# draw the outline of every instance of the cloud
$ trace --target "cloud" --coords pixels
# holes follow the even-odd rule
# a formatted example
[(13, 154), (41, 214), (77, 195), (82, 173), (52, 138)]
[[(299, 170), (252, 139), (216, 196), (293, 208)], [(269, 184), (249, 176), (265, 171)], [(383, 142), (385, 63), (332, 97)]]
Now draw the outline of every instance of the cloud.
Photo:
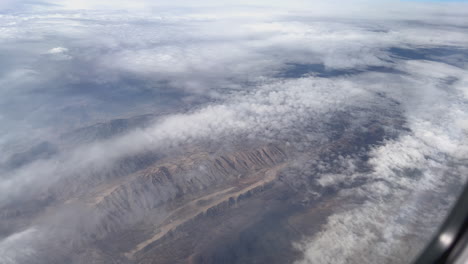
[(48, 54), (59, 54), (68, 52), (68, 49), (63, 47), (57, 47), (53, 48), (47, 51)]
[(68, 53), (69, 52), (67, 48), (61, 47), (54, 47), (56, 48), (52, 48), (47, 51), (46, 54), (50, 55), (51, 58), (55, 60), (68, 60), (72, 58)]
[[(0, 185), (3, 202), (14, 193), (19, 194), (23, 193), (23, 189), (34, 184), (39, 191), (39, 186), (46, 187), (61, 177), (72, 176), (90, 167), (106, 167), (124, 157), (134, 155), (147, 150), (155, 150), (163, 152), (167, 149), (185, 145), (199, 144), (204, 141), (228, 142), (237, 136), (266, 141), (273, 141), (281, 137), (286, 138), (293, 131), (298, 130), (302, 127), (301, 123), (314, 118), (320, 119), (322, 114), (347, 108), (351, 104), (368, 99), (369, 94), (346, 80), (331, 80), (311, 77), (302, 79), (283, 81), (265, 85), (249, 93), (232, 97), (229, 102), (207, 106), (196, 111), (184, 114), (175, 114), (162, 119), (153, 126), (143, 130), (137, 130), (117, 138), (89, 145), (85, 145), (52, 160), (39, 161), (30, 165), (12, 172), (12, 176), (8, 180), (2, 181)], [(49, 181), (43, 181), (46, 176)]]
[[(447, 162), (439, 153), (438, 146), (431, 146), (417, 138), (419, 132), (414, 135), (409, 135), (376, 149), (370, 162), (374, 165), (375, 171), (370, 175), (364, 176), (384, 181), (370, 183), (353, 190), (343, 192), (342, 196), (348, 199), (355, 199), (356, 195), (368, 197), (364, 203), (340, 210), (328, 218), (327, 223), (315, 237), (295, 245), (304, 252), (304, 258), (296, 263), (405, 263), (411, 261), (423, 248), (445, 216), (460, 189), (453, 191), (453, 184), (463, 184), (468, 179), (462, 174), (467, 168), (466, 164), (459, 166), (447, 166)], [(430, 197), (444, 197), (444, 199), (430, 200)], [(411, 169), (415, 171), (411, 174), (403, 172)], [(451, 171), (460, 169), (461, 171), (452, 174)]]
[[(399, 98), (407, 112), (408, 124), (411, 132), (374, 149), (370, 153), (371, 157), (369, 161), (373, 169), (372, 173), (349, 175), (321, 175), (318, 180), (321, 185), (331, 186), (350, 181), (360, 176), (371, 180), (366, 184), (355, 189), (342, 191), (341, 196), (351, 199), (361, 196), (367, 197), (364, 203), (338, 210), (328, 218), (327, 223), (317, 235), (295, 245), (304, 252), (304, 258), (296, 263), (402, 263), (411, 261), (422, 249), (447, 213), (467, 179), (466, 174), (467, 166), (465, 158), (468, 154), (468, 142), (459, 122), (466, 118), (466, 106), (461, 101), (453, 100), (453, 92), (444, 85), (440, 85), (436, 79), (443, 80), (458, 73), (464, 75), (465, 71), (445, 64), (423, 61), (410, 61), (411, 68), (404, 71), (412, 74), (418, 82), (424, 79), (425, 86), (411, 86), (417, 93), (410, 98)], [(433, 63), (434, 67), (419, 67), (428, 65)], [(434, 200), (429, 197), (445, 197)]]
[[(93, 1), (52, 1), (55, 11), (11, 12), (0, 16), (0, 65), (0, 148), (7, 156), (22, 152), (35, 142), (46, 140), (58, 145), (59, 153), (47, 159), (39, 159), (13, 170), (3, 169), (0, 181), (0, 205), (20, 203), (39, 193), (47, 193), (70, 179), (80, 184), (97, 175), (112, 174), (121, 160), (146, 153), (170, 154), (208, 145), (224, 149), (234, 148), (238, 142), (279, 142), (297, 147), (296, 167), (315, 170), (314, 188), (334, 187), (365, 179), (366, 185), (340, 190), (339, 195), (351, 201), (358, 198), (367, 199), (360, 206), (344, 205), (330, 217), (320, 233), (297, 244), (305, 258), (297, 263), (375, 263), (383, 257), (387, 263), (400, 263), (413, 257), (421, 247), (406, 248), (403, 237), (420, 244), (428, 238), (419, 236), (415, 225), (429, 235), (441, 220), (448, 204), (426, 204), (425, 197), (431, 194), (435, 200), (455, 193), (449, 186), (465, 183), (467, 144), (468, 96), (466, 9), (464, 4), (433, 4), (356, 1), (350, 3), (294, 2), (284, 9), (284, 4), (267, 5), (266, 1), (253, 6), (221, 2), (190, 3), (190, 9), (172, 8), (185, 1), (154, 5), (148, 2), (119, 1), (106, 10), (106, 3)], [(358, 130), (371, 119), (389, 119), (403, 122), (410, 130), (386, 131), (396, 136), (369, 150), (369, 170), (363, 173), (357, 155), (339, 156), (337, 162), (319, 161), (310, 162), (300, 155), (329, 140), (334, 129), (332, 119), (347, 112), (352, 128)], [(46, 233), (54, 225), (62, 226), (64, 230), (82, 230), (79, 223), (70, 220), (68, 210), (62, 208), (49, 219), (52, 224), (35, 222), (0, 241), (0, 259), (14, 263), (36, 255), (39, 241), (55, 235), (61, 238), (69, 236), (56, 230)], [(160, 114), (153, 124), (114, 137), (76, 146), (60, 141), (60, 134), (105, 120), (126, 117), (147, 112)], [(289, 178), (291, 185), (307, 180), (291, 172)], [(318, 197), (322, 193), (311, 188), (311, 195)], [(118, 10), (130, 6), (137, 8), (129, 12)], [(97, 220), (92, 220), (87, 230), (92, 230)], [(10, 251), (19, 245), (24, 252)], [(84, 216), (94, 216), (91, 212), (81, 211)], [(420, 219), (417, 215), (437, 215)], [(398, 130), (390, 124), (384, 129)], [(368, 249), (378, 244), (376, 252)], [(60, 194), (73, 196), (72, 191)]]
[(38, 231), (34, 228), (30, 228), (23, 231), (14, 234), (0, 241), (0, 255), (2, 256), (0, 259), (2, 263), (9, 264), (14, 264), (18, 263), (22, 261), (27, 261), (34, 257), (37, 253), (35, 249), (29, 244), (31, 237), (35, 236)]

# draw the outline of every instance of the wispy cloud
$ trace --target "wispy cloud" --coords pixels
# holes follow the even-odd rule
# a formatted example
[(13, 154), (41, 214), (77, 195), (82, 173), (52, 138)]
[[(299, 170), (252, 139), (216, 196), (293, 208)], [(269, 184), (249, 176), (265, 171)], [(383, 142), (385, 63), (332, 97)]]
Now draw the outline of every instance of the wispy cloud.
[[(10, 156), (28, 151), (32, 143), (46, 141), (58, 148), (57, 154), (34, 160), (15, 169), (3, 168), (0, 180), (0, 205), (21, 203), (39, 194), (49, 194), (69, 179), (81, 182), (114, 169), (122, 159), (145, 153), (167, 154), (192, 148), (203, 148), (207, 141), (222, 148), (229, 148), (239, 142), (279, 142), (293, 145), (303, 153), (330, 139), (329, 121), (339, 113), (348, 113), (355, 130), (370, 119), (402, 117), (409, 131), (391, 131), (398, 136), (370, 149), (368, 165), (373, 169), (365, 172), (357, 168), (356, 157), (339, 157), (343, 174), (326, 171), (333, 164), (311, 164), (299, 158), (294, 161), (297, 167), (323, 167), (314, 180), (320, 188), (332, 187), (364, 177), (369, 183), (339, 193), (343, 198), (367, 197), (360, 207), (345, 206), (330, 217), (320, 233), (297, 244), (305, 258), (297, 263), (350, 263), (375, 263), (383, 257), (387, 263), (399, 263), (413, 257), (422, 245), (406, 250), (402, 236), (419, 243), (424, 240), (413, 228), (418, 225), (429, 234), (438, 221), (426, 222), (414, 216), (448, 210), (447, 204), (437, 203), (431, 208), (423, 202), (426, 195), (445, 197), (452, 187), (467, 181), (462, 175), (466, 172), (468, 107), (467, 10), (462, 3), (440, 4), (355, 1), (351, 3), (294, 2), (286, 8), (281, 4), (272, 5), (261, 1), (255, 4), (218, 2), (190, 3), (182, 1), (160, 4), (124, 1), (112, 2), (112, 8), (100, 1), (51, 1), (53, 12), (37, 9), (45, 3), (33, 3), (34, 9), (21, 9), (20, 4), (6, 3), (1, 6), (0, 25), (0, 147), (5, 155), (0, 158), (0, 164), (6, 164)], [(26, 258), (38, 256), (37, 246), (55, 233), (43, 230), (68, 223), (62, 230), (82, 230), (80, 224), (71, 220), (69, 209), (59, 208), (54, 216), (24, 226), (0, 241), (0, 260), (9, 263), (20, 263)], [(158, 118), (150, 125), (108, 138), (77, 146), (61, 141), (60, 135), (81, 127), (114, 118), (131, 116), (149, 112), (158, 112)], [(69, 205), (93, 219), (85, 229), (93, 230), (97, 221), (94, 213)], [(57, 236), (64, 240), (71, 234), (57, 231)], [(291, 172), (290, 181), (304, 180)], [(371, 245), (380, 245), (377, 251), (368, 252)], [(391, 124), (383, 129), (396, 130)], [(132, 11), (121, 11), (130, 5)]]

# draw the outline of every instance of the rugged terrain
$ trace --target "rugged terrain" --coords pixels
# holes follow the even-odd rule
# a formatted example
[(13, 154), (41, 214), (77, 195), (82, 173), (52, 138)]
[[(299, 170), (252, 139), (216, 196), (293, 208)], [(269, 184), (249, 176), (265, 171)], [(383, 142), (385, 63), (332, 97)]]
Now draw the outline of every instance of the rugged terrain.
[(466, 182), (468, 171), (468, 7), (465, 3), (405, 1), (292, 1), (286, 3), (227, 1), (72, 0), (6, 1), (0, 2), (0, 264), (285, 264), (409, 264), (438, 228)]
[[(301, 252), (294, 248), (292, 242), (300, 240), (317, 232), (330, 214), (340, 208), (340, 197), (335, 195), (337, 191), (370, 183), (365, 179), (354, 179), (341, 186), (323, 187), (316, 180), (315, 173), (342, 173), (339, 160), (347, 156), (355, 157), (361, 171), (369, 170), (367, 164), (367, 151), (388, 139), (393, 138), (406, 131), (404, 120), (397, 111), (388, 111), (388, 106), (398, 105), (393, 101), (380, 96), (381, 100), (388, 104), (382, 110), (352, 109), (365, 117), (360, 124), (351, 123), (347, 112), (336, 112), (322, 128), (314, 127), (304, 124), (305, 129), (327, 134), (328, 140), (322, 143), (310, 142), (311, 148), (297, 149), (309, 140), (297, 133), (290, 141), (247, 144), (241, 140), (235, 140), (215, 146), (189, 145), (179, 147), (182, 151), (174, 151), (163, 154), (145, 152), (123, 159), (112, 167), (60, 180), (29, 201), (7, 205), (2, 210), (2, 233), (6, 235), (34, 223), (47, 223), (49, 214), (65, 214), (53, 228), (70, 229), (50, 248), (45, 248), (43, 253), (48, 263), (285, 263), (301, 258)], [(69, 134), (86, 141), (92, 140), (100, 128), (107, 132), (108, 126), (104, 124), (78, 130)], [(296, 160), (311, 160), (311, 164), (301, 168), (294, 165)], [(36, 159), (43, 159), (45, 155), (33, 151)], [(79, 209), (70, 216), (67, 208)], [(322, 167), (319, 163), (336, 165)], [(133, 121), (118, 121), (124, 125)], [(110, 121), (112, 127), (117, 121)]]

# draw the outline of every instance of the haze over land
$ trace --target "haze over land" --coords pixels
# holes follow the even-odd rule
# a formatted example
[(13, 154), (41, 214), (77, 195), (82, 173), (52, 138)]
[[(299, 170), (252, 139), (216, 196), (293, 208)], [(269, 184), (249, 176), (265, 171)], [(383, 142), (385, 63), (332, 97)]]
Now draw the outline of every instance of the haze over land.
[(465, 184), (468, 169), (468, 4), (384, 1), (312, 2), (293, 1), (289, 4), (210, 2), (171, 1), (157, 4), (141, 1), (114, 1), (108, 3), (92, 1), (6, 1), (0, 4), (0, 251), (0, 264), (46, 263), (409, 263), (431, 238)]

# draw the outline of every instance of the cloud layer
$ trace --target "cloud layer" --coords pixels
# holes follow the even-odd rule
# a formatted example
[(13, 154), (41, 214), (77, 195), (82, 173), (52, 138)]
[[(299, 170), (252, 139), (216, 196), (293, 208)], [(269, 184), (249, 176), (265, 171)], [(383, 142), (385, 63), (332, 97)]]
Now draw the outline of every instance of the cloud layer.
[[(121, 160), (145, 153), (167, 154), (194, 148), (204, 148), (207, 142), (221, 149), (235, 147), (238, 141), (291, 143), (299, 150), (306, 152), (330, 139), (329, 122), (339, 113), (348, 113), (356, 130), (370, 118), (402, 116), (408, 131), (392, 131), (398, 136), (368, 150), (370, 172), (356, 169), (355, 156), (341, 157), (342, 173), (317, 173), (315, 180), (320, 188), (352, 183), (359, 178), (367, 178), (368, 184), (340, 191), (338, 196), (366, 200), (361, 204), (346, 204), (330, 216), (319, 234), (294, 243), (305, 255), (297, 263), (404, 263), (416, 255), (430, 235), (449, 209), (466, 178), (468, 149), (468, 58), (467, 9), (464, 3), (434, 4), (355, 1), (351, 3), (309, 4), (296, 1), (287, 8), (260, 2), (255, 5), (206, 2), (184, 8), (183, 1), (156, 5), (146, 2), (112, 4), (113, 8), (103, 9), (104, 3), (92, 1), (39, 2), (6, 3), (1, 6), (0, 26), (0, 150), (5, 154), (0, 160), (0, 164), (7, 164), (17, 153), (26, 153), (34, 143), (45, 141), (57, 147), (57, 153), (34, 158), (16, 168), (0, 167), (0, 206), (10, 206), (30, 200), (36, 195), (55, 190), (70, 179), (80, 181), (111, 172)], [(33, 222), (0, 239), (0, 263), (23, 263), (36, 256), (41, 242), (51, 235), (44, 232), (54, 224)], [(157, 118), (149, 125), (107, 138), (76, 145), (64, 143), (61, 135), (79, 128), (115, 118), (126, 118), (145, 113), (156, 113)], [(51, 223), (68, 223), (66, 210), (51, 218)], [(65, 241), (68, 234), (57, 232), (57, 237)], [(79, 224), (64, 229), (80, 230)], [(297, 167), (305, 167), (299, 158)], [(132, 11), (121, 11), (130, 5)], [(326, 169), (335, 165), (321, 164)], [(322, 195), (312, 190), (314, 196)]]

